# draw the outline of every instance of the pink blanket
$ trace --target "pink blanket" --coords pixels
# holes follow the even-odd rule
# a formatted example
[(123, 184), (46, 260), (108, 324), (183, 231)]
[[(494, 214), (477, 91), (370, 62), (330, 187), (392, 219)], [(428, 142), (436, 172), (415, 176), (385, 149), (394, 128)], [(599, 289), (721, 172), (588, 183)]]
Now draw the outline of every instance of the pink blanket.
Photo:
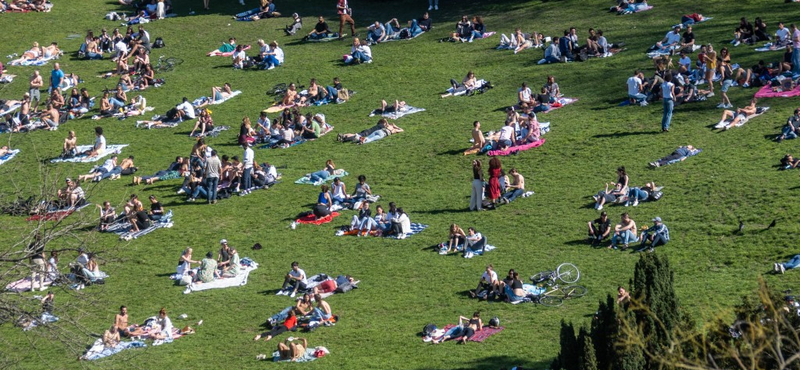
[(579, 100), (577, 99), (579, 98), (569, 98), (563, 97), (557, 99), (558, 103), (560, 103), (560, 106), (555, 106), (555, 107), (551, 105), (550, 109), (546, 111), (540, 113), (547, 113), (561, 108), (565, 106), (573, 103)]
[[(22, 279), (12, 282), (6, 285), (5, 290), (18, 293), (29, 291), (31, 290), (31, 280), (30, 276)], [(49, 287), (51, 285), (52, 281), (48, 273), (46, 276), (44, 283), (45, 287)], [(37, 287), (38, 289), (38, 282)]]
[[(468, 339), (469, 341), (476, 342), (482, 342), (489, 337), (503, 330), (505, 328), (503, 327), (492, 328), (485, 325), (482, 330), (476, 331), (474, 335)], [(442, 328), (446, 331), (456, 326), (457, 325), (450, 324)], [(440, 338), (435, 338), (436, 341)], [(461, 337), (456, 338), (451, 339), (457, 339)]]
[(510, 147), (503, 150), (492, 150), (487, 153), (490, 156), (502, 156), (509, 155), (516, 152), (524, 151), (541, 146), (545, 141), (545, 139), (541, 139), (531, 143)]
[(755, 95), (756, 98), (764, 98), (787, 97), (791, 97), (800, 96), (800, 84), (796, 88), (790, 91), (776, 92), (772, 91), (772, 86), (763, 86)]
[(310, 224), (319, 225), (330, 222), (336, 217), (339, 216), (339, 212), (333, 212), (329, 215), (316, 220), (315, 216), (313, 214), (311, 215), (305, 216), (296, 220), (297, 223)]

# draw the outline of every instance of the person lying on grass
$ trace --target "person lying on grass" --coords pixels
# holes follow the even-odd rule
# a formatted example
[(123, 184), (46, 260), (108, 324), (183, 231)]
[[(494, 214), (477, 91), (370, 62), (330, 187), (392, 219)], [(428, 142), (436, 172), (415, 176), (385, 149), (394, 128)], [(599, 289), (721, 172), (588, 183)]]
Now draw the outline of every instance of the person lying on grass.
[(611, 7), (609, 11), (614, 12), (618, 14), (627, 14), (634, 13), (647, 8), (648, 5), (646, 0), (617, 0), (617, 6)]
[(117, 164), (117, 155), (112, 155), (111, 158), (106, 160), (103, 165), (92, 169), (88, 174), (78, 176), (78, 181), (99, 181), (106, 178), (112, 177), (116, 175), (121, 172), (121, 168)]
[(237, 14), (232, 18), (238, 21), (253, 21), (279, 16), (280, 13), (275, 14), (275, 5), (273, 1), (267, 0), (260, 0), (260, 7), (241, 13)]
[(800, 159), (795, 159), (792, 155), (788, 154), (786, 154), (781, 160), (779, 169), (783, 170), (797, 168), (800, 163)]
[(223, 43), (219, 48), (207, 53), (207, 56), (220, 56), (229, 53), (233, 52), (236, 48), (237, 45), (235, 37), (230, 37), (227, 43)]
[(403, 129), (392, 123), (388, 122), (385, 118), (381, 118), (375, 126), (355, 134), (341, 134), (337, 135), (337, 141), (346, 142), (354, 142), (358, 144), (364, 144), (379, 140), (391, 135), (405, 131)]
[[(303, 357), (308, 347), (308, 343), (307, 339), (298, 337), (299, 338), (290, 337), (283, 342), (278, 344), (277, 350), (279, 354), (279, 361), (296, 361)], [(302, 341), (302, 344), (298, 343), (292, 343), (295, 341)]]
[(648, 200), (653, 192), (655, 192), (657, 188), (654, 182), (647, 182), (644, 186), (640, 187), (630, 187), (630, 188), (627, 194), (627, 199), (624, 205), (626, 207), (630, 205), (634, 206), (634, 207), (638, 206), (639, 202)]
[(478, 81), (472, 71), (469, 71), (465, 77), (460, 84), (456, 80), (452, 79), (450, 81), (452, 89), (445, 94), (442, 94), (441, 97), (443, 98), (459, 94), (468, 93), (478, 88)]
[[(737, 108), (735, 111), (731, 110), (724, 110), (720, 121), (717, 125), (724, 130), (727, 130), (735, 126), (743, 124), (747, 121), (748, 117), (756, 114), (757, 110), (756, 103), (757, 105), (757, 98), (752, 98), (749, 105), (741, 108)], [(727, 120), (730, 118), (730, 121)]]
[(797, 138), (800, 133), (800, 108), (794, 109), (794, 114), (787, 120), (786, 124), (782, 128), (782, 133), (775, 138), (776, 141), (780, 142), (786, 139), (793, 139)]
[(675, 160), (681, 159), (679, 160), (683, 161), (687, 157), (696, 151), (697, 149), (691, 145), (687, 145), (678, 148), (669, 155), (658, 160), (648, 164), (652, 167), (660, 167), (666, 165)]
[(142, 180), (147, 184), (151, 184), (154, 182), (169, 179), (180, 178), (180, 173), (189, 170), (186, 164), (188, 160), (181, 156), (177, 156), (174, 162), (164, 170), (158, 171), (152, 175), (146, 176), (134, 177), (132, 183), (135, 185), (141, 184)]
[(468, 318), (463, 316), (459, 316), (459, 324), (455, 327), (461, 329), (453, 330), (452, 329), (437, 341), (433, 341), (434, 344), (438, 344), (452, 338), (460, 337), (456, 343), (465, 344), (477, 331), (481, 331), (483, 328), (483, 324), (480, 315), (480, 311), (476, 311), (472, 316), (472, 318)]

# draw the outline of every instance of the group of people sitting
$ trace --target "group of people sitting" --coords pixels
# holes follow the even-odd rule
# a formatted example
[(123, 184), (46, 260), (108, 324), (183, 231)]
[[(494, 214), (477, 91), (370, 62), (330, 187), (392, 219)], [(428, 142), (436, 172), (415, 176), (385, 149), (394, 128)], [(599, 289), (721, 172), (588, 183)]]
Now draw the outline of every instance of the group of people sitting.
[(485, 182), (482, 161), (475, 159), (472, 164), (473, 178), (469, 209), (478, 211), (486, 209), (493, 209), (501, 204), (507, 204), (513, 201), (517, 198), (527, 196), (533, 193), (526, 193), (525, 183), (525, 179), (516, 168), (511, 168), (507, 176), (503, 169), (502, 164), (499, 158), (494, 157), (489, 160), (489, 180)]
[(516, 269), (510, 269), (506, 278), (500, 280), (492, 264), (488, 264), (482, 274), (477, 286), (474, 290), (469, 291), (470, 297), (482, 300), (498, 300), (512, 303), (522, 300), (529, 295), (523, 288), (523, 284)]
[[(605, 188), (592, 197), (595, 201), (594, 209), (598, 210), (602, 210), (605, 204), (624, 204), (626, 207), (630, 205), (636, 207), (642, 201), (654, 201), (660, 199), (663, 194), (654, 182), (649, 182), (640, 187), (631, 187), (629, 184), (629, 178), (624, 166), (617, 169), (617, 181), (604, 184)], [(690, 152), (695, 149), (689, 145), (686, 149)], [(680, 148), (677, 152), (684, 153)]]
[(118, 0), (120, 4), (130, 6), (133, 8), (133, 12), (131, 16), (119, 15), (110, 20), (115, 20), (119, 19), (124, 21), (129, 25), (141, 24), (156, 20), (163, 19), (167, 17), (174, 16), (173, 11), (172, 0)]
[(246, 55), (246, 50), (250, 47), (246, 45), (236, 44), (236, 38), (231, 38), (228, 43), (224, 44), (217, 50), (219, 55), (224, 55), (231, 52), (232, 65), (234, 69), (242, 69), (253, 68), (271, 70), (284, 64), (285, 56), (283, 49), (280, 48), (277, 41), (273, 41), (268, 44), (262, 39), (257, 40), (258, 54), (251, 57)]
[(50, 11), (53, 4), (45, 0), (2, 0), (0, 3), (0, 13), (9, 12), (30, 12), (28, 11), (43, 12)]
[(240, 131), (240, 142), (244, 140), (254, 143), (264, 143), (271, 148), (287, 148), (298, 143), (308, 140), (316, 140), (329, 131), (334, 127), (327, 123), (324, 115), (320, 113), (311, 115), (311, 113), (302, 114), (299, 105), (291, 108), (284, 108), (281, 114), (271, 122), (267, 115), (267, 109), (261, 112), (255, 127), (247, 119)]
[[(241, 259), (236, 248), (229, 246), (227, 239), (220, 239), (220, 249), (215, 260), (214, 255), (211, 251), (206, 253), (205, 258), (198, 261), (192, 259), (193, 248), (188, 248), (182, 252), (177, 265), (176, 278), (178, 285), (182, 285), (186, 286), (194, 284), (198, 284), (209, 283), (217, 279), (232, 277), (237, 276), (243, 268)], [(196, 264), (199, 266), (192, 269), (192, 264)]]
[(660, 217), (653, 218), (653, 225), (649, 227), (645, 225), (641, 229), (641, 233), (637, 234), (637, 226), (634, 220), (627, 213), (623, 213), (619, 224), (616, 224), (612, 231), (610, 225), (610, 221), (606, 212), (602, 211), (600, 217), (588, 223), (589, 241), (593, 247), (599, 245), (603, 240), (611, 235), (611, 243), (607, 249), (620, 249), (623, 251), (628, 249), (630, 243), (640, 242), (640, 246), (636, 251), (650, 250), (648, 251), (653, 252), (655, 247), (665, 245), (670, 239), (669, 234), (669, 230)]
[(294, 306), (289, 306), (267, 319), (266, 326), (270, 330), (262, 334), (257, 335), (253, 340), (258, 340), (264, 338), (265, 342), (283, 333), (290, 331), (296, 331), (302, 323), (307, 329), (312, 329), (321, 325), (326, 326), (332, 325), (336, 322), (329, 303), (325, 301), (319, 293), (304, 293), (302, 298), (298, 299)]
[(483, 38), (487, 31), (482, 16), (474, 16), (471, 21), (468, 16), (464, 15), (456, 25), (455, 31), (450, 34), (449, 38), (445, 39), (446, 41), (455, 42), (473, 42), (475, 38), (479, 39)]
[(322, 105), (332, 103), (344, 103), (353, 92), (344, 88), (339, 77), (334, 77), (331, 85), (322, 86), (314, 77), (310, 80), (308, 88), (302, 86), (298, 87), (295, 83), (283, 84), (276, 86), (274, 93), (280, 97), (279, 106), (285, 109), (281, 119), (285, 120), (285, 116), (295, 112), (288, 112), (285, 108), (302, 107), (313, 105)]
[[(366, 40), (368, 44), (376, 44), (388, 41), (407, 39), (413, 38), (432, 28), (432, 21), (428, 12), (425, 12), (421, 18), (409, 20), (406, 27), (401, 27), (396, 17), (384, 23), (376, 21), (367, 28), (367, 35)], [(310, 39), (314, 33), (314, 37), (319, 37), (320, 34), (314, 30), (309, 36)], [(322, 17), (319, 18), (322, 22)]]
[[(738, 26), (734, 31), (734, 37), (731, 43), (737, 46), (743, 43), (751, 45), (763, 41), (769, 41), (771, 40), (766, 23), (764, 23), (760, 17), (756, 17), (753, 24), (747, 21), (746, 17), (742, 17)], [(776, 41), (779, 45), (784, 42), (780, 39)]]
[(449, 230), (448, 241), (440, 244), (439, 249), (439, 254), (447, 254), (453, 252), (457, 252), (461, 251), (465, 256), (470, 253), (482, 255), (485, 251), (487, 244), (487, 238), (479, 232), (473, 227), (469, 227), (466, 233), (458, 224), (451, 224)]
[(152, 222), (160, 220), (165, 214), (162, 204), (158, 200), (154, 194), (149, 196), (150, 207), (149, 211), (145, 211), (144, 206), (136, 194), (132, 194), (124, 206), (124, 210), (119, 214), (116, 213), (116, 209), (112, 207), (109, 201), (105, 201), (102, 206), (98, 205), (100, 216), (100, 220), (99, 231), (108, 231), (112, 225), (120, 223), (126, 223), (130, 225), (130, 230), (135, 233), (150, 227)]

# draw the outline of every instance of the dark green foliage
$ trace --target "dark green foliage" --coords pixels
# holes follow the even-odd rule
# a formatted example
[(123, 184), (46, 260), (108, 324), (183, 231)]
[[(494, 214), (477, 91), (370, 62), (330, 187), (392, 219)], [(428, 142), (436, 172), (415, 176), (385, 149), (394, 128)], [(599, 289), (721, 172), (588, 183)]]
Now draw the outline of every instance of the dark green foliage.
[(595, 353), (595, 349), (594, 344), (590, 336), (585, 327), (581, 327), (578, 339), (578, 341), (582, 351), (579, 360), (579, 370), (598, 370), (598, 366)]

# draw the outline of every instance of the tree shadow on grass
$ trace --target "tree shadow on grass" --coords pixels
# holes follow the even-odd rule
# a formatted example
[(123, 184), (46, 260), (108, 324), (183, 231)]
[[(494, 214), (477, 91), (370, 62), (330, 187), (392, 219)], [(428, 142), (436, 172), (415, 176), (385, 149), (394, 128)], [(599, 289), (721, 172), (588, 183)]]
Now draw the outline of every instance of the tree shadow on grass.
[(630, 136), (651, 135), (656, 135), (661, 134), (661, 131), (641, 131), (637, 132), (620, 132), (594, 135), (593, 138), (614, 138)]
[[(549, 367), (550, 363), (549, 361), (530, 362), (522, 357), (511, 356), (507, 355), (495, 355), (475, 360), (470, 360), (469, 363), (460, 367), (452, 366), (448, 369), (461, 370), (480, 370), (489, 369), (493, 370), (502, 369), (510, 369), (515, 367), (519, 370), (534, 370), (545, 369)], [(417, 370), (433, 370), (433, 367), (424, 367)]]
[(463, 153), (465, 149), (464, 150), (460, 149), (454, 149), (444, 152), (438, 153), (438, 155), (456, 155), (461, 154)]
[(414, 211), (415, 214), (429, 214), (436, 215), (450, 213), (463, 213), (472, 212), (467, 208), (461, 208), (457, 209), (440, 209), (436, 210), (418, 211)]

